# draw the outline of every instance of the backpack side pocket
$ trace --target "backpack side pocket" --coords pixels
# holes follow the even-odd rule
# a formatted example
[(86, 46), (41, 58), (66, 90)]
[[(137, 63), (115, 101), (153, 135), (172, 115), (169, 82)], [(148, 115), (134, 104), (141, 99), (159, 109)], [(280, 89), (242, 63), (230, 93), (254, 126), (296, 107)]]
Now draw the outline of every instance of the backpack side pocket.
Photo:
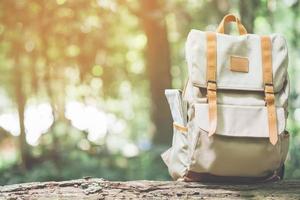
[(186, 125), (187, 121), (186, 117), (187, 118), (185, 106), (186, 106), (182, 99), (181, 91), (174, 89), (170, 89), (165, 91), (166, 96), (170, 107), (173, 120), (173, 136), (172, 147), (162, 154), (162, 158), (168, 167), (170, 175), (176, 180), (184, 175), (186, 171), (188, 159), (187, 152), (188, 152), (187, 131)]

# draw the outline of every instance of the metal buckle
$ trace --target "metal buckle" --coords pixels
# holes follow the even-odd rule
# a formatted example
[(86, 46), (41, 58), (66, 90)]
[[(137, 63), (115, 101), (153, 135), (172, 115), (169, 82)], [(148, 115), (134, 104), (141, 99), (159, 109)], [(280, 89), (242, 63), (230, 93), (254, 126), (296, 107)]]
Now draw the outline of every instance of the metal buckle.
[(267, 105), (273, 103), (274, 103), (275, 99), (274, 90), (274, 85), (269, 83), (267, 83), (264, 85), (265, 101), (265, 105)]
[(214, 81), (208, 80), (207, 83), (207, 90), (216, 91), (217, 90), (217, 86), (216, 81)]
[(269, 83), (265, 83), (267, 84), (264, 84), (264, 91), (265, 93), (274, 94), (274, 85)]

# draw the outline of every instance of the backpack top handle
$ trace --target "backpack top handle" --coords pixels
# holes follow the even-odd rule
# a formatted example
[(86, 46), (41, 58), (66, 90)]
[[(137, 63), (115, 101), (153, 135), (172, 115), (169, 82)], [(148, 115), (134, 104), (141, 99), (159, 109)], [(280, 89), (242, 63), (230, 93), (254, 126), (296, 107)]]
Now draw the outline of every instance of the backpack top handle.
[(245, 27), (243, 26), (238, 17), (233, 14), (227, 14), (222, 20), (218, 27), (216, 32), (220, 33), (225, 34), (225, 24), (229, 23), (230, 22), (235, 22), (240, 35), (246, 35), (247, 33), (247, 31)]

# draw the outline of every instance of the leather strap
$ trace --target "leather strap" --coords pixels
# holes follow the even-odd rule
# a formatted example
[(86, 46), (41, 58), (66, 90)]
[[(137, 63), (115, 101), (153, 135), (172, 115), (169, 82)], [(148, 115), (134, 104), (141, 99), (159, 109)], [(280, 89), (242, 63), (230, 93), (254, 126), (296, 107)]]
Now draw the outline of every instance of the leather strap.
[(235, 22), (237, 26), (238, 32), (239, 30), (240, 35), (244, 35), (247, 34), (247, 31), (245, 27), (243, 26), (238, 17), (232, 14), (227, 14), (229, 15), (224, 16), (223, 20), (222, 20), (217, 29), (217, 32), (220, 33), (225, 34), (225, 24), (229, 22)]
[(188, 129), (188, 128), (179, 124), (175, 122), (173, 122), (173, 127), (179, 131), (183, 133), (187, 133)]
[(261, 36), (262, 59), (263, 71), (264, 90), (265, 94), (265, 100), (267, 108), (268, 114), (269, 137), (270, 143), (274, 145), (276, 144), (278, 140), (277, 121), (275, 99), (273, 82), (272, 63), (272, 45), (271, 40), (269, 36)]
[(209, 136), (213, 135), (216, 131), (217, 125), (217, 89), (216, 80), (217, 60), (217, 46), (216, 33), (211, 32), (207, 32), (206, 34), (207, 40), (207, 90), (207, 99), (209, 107)]

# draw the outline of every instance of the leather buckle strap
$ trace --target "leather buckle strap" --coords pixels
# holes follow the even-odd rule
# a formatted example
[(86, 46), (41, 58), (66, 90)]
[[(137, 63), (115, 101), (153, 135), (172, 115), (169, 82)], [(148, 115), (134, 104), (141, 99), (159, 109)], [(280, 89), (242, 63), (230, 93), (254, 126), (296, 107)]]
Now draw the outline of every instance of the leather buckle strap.
[(265, 94), (265, 101), (266, 105), (270, 104), (274, 104), (275, 103), (275, 99), (274, 88), (273, 84), (265, 84), (264, 90)]
[(277, 143), (278, 139), (277, 124), (277, 120), (275, 100), (274, 88), (272, 84), (265, 84), (265, 99), (268, 115), (269, 133), (269, 139), (271, 143), (271, 144), (275, 145)]
[(271, 104), (275, 104), (275, 97), (274, 93), (265, 93), (265, 102), (267, 107), (268, 103), (270, 105)]
[(277, 143), (278, 139), (277, 121), (277, 117), (275, 99), (274, 89), (273, 82), (272, 61), (272, 47), (271, 40), (269, 36), (262, 36), (261, 39), (262, 56), (263, 76), (264, 85), (265, 99), (268, 115), (269, 135), (269, 139), (271, 144), (275, 145)]
[(216, 82), (210, 81), (208, 81), (207, 84), (207, 98), (209, 109), (209, 131), (208, 136), (212, 136), (216, 131), (217, 125), (217, 88)]
[(183, 133), (187, 133), (188, 132), (188, 128), (179, 124), (175, 122), (173, 122), (173, 127), (179, 131)]
[(271, 84), (265, 83), (264, 92), (267, 93), (274, 94), (274, 88), (273, 84)]
[(217, 87), (216, 80), (217, 60), (217, 42), (216, 33), (211, 32), (207, 32), (206, 34), (207, 42), (207, 90), (207, 100), (209, 108), (208, 113), (209, 111), (209, 131), (208, 136), (212, 136), (216, 131), (217, 125)]
[(271, 144), (275, 145), (277, 143), (278, 139), (277, 123), (276, 108), (274, 98), (274, 94), (267, 94), (266, 98), (267, 102), (268, 119), (269, 129), (269, 139), (271, 143)]
[(217, 85), (215, 81), (207, 81), (207, 90), (216, 91), (217, 89)]

